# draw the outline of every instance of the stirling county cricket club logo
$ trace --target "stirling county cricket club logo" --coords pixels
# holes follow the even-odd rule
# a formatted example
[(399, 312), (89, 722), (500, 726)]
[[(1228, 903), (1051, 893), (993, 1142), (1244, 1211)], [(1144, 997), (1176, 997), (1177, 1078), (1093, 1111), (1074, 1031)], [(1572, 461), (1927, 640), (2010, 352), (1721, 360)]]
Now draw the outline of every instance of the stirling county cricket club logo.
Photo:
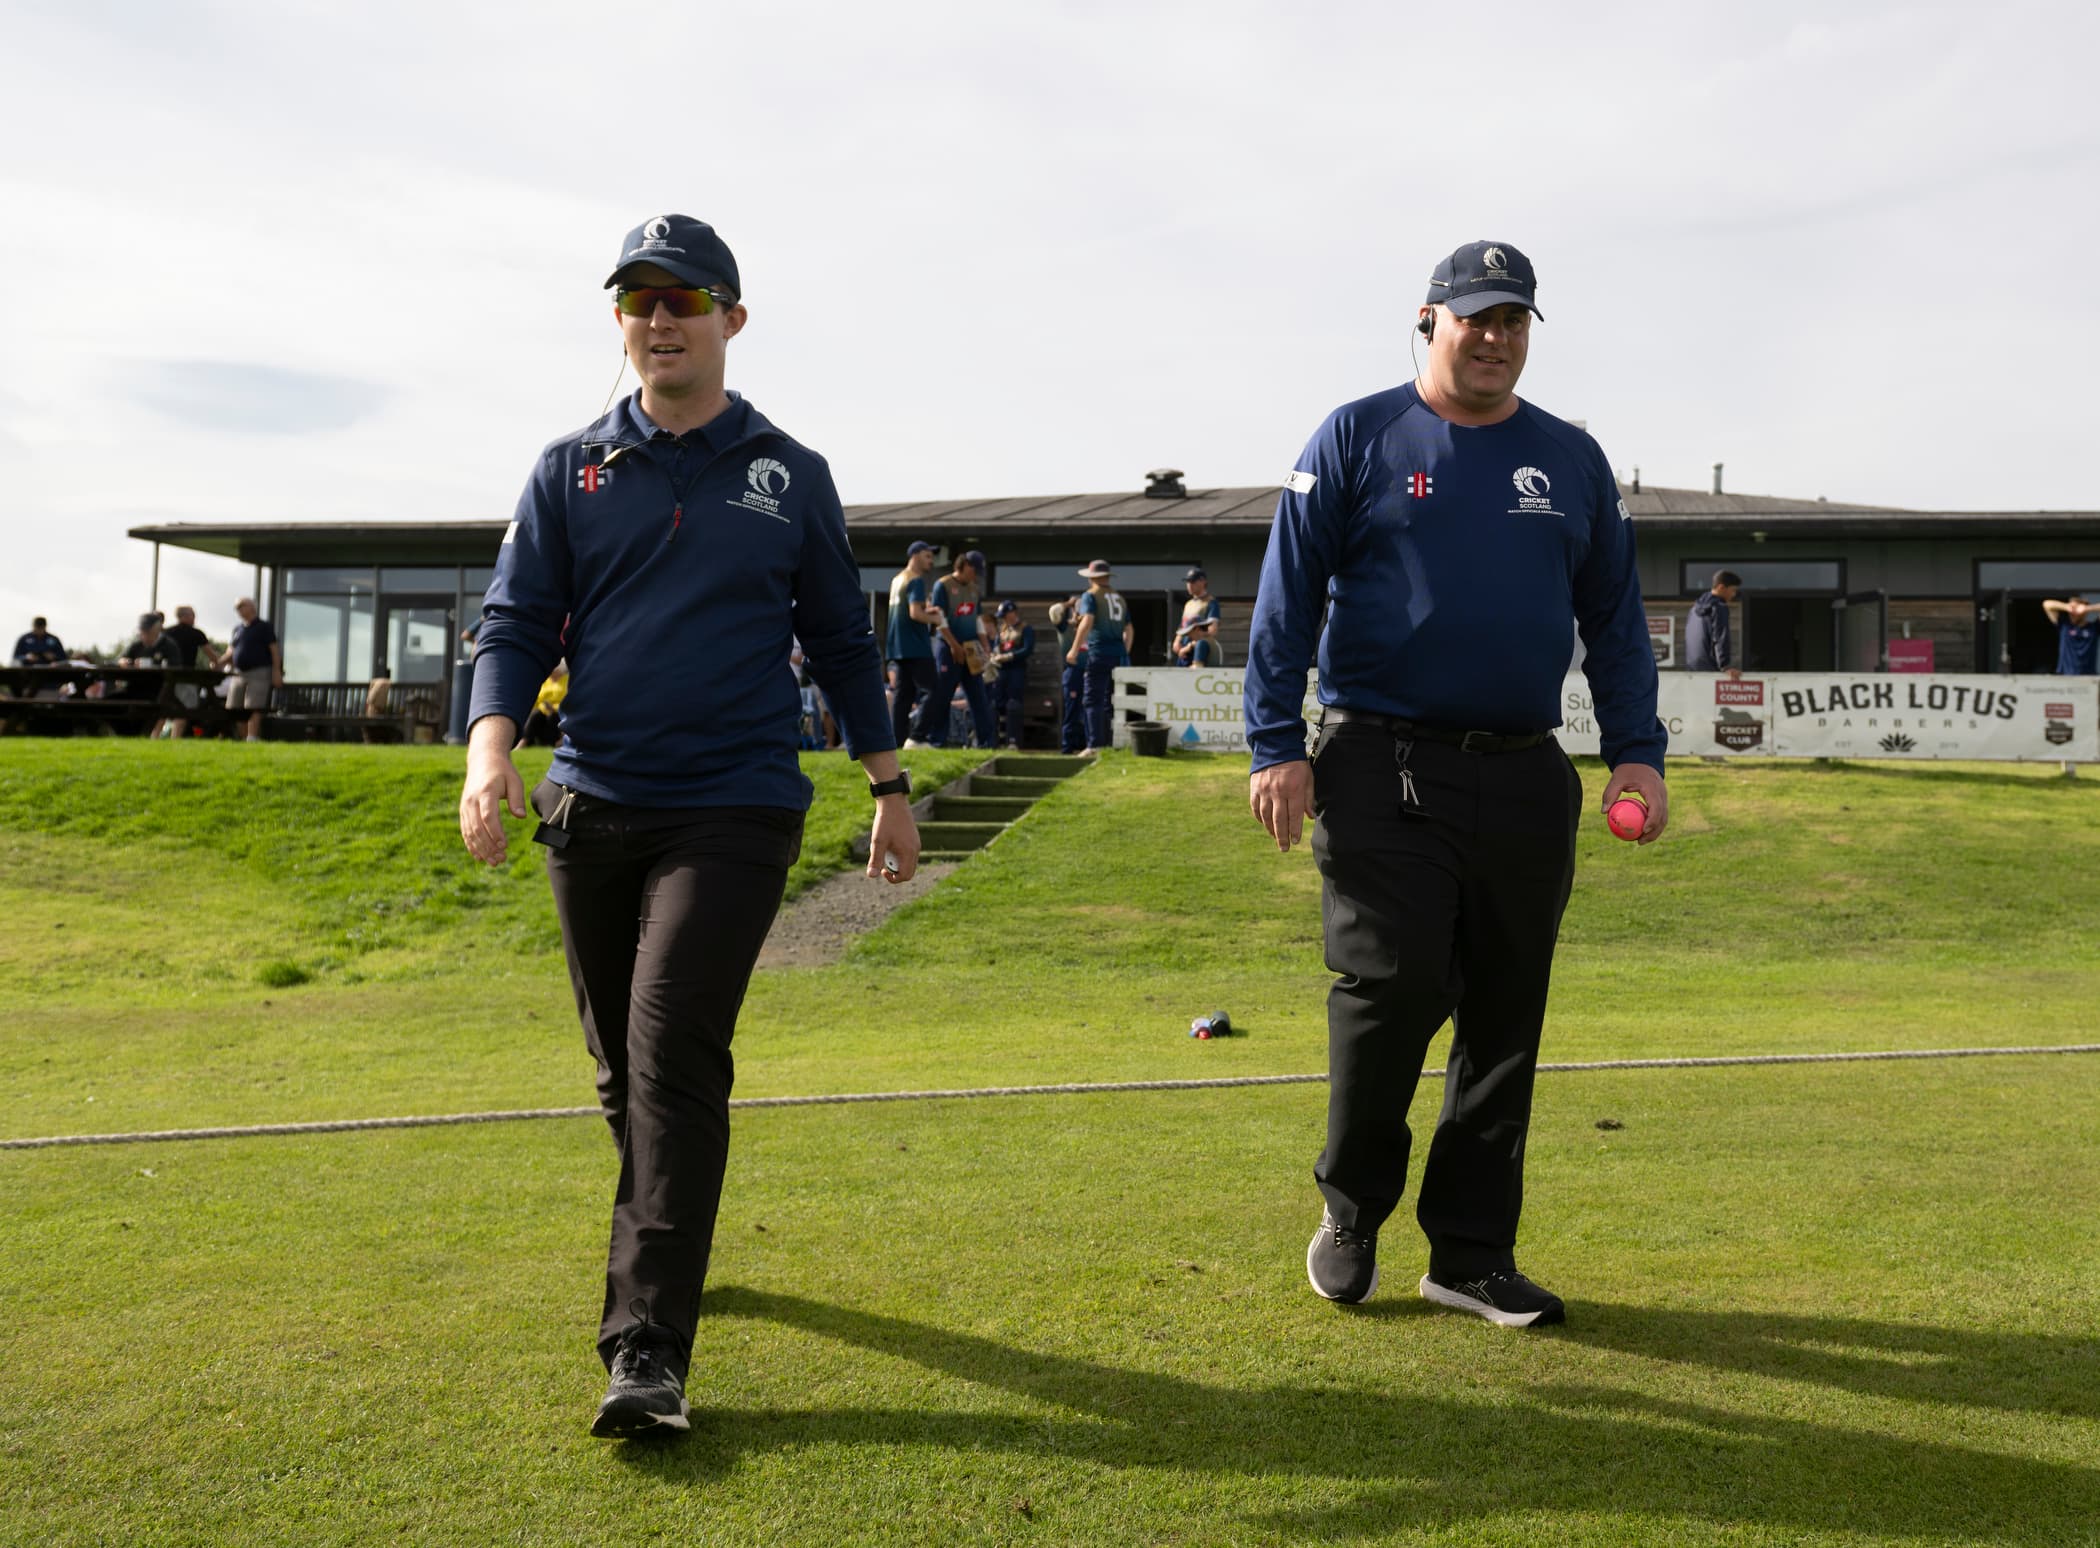
[(726, 503), (762, 513), (784, 523), (790, 520), (782, 513), (779, 495), (785, 494), (791, 483), (791, 474), (782, 462), (770, 457), (760, 457), (748, 464), (746, 476), (749, 487), (740, 498)]

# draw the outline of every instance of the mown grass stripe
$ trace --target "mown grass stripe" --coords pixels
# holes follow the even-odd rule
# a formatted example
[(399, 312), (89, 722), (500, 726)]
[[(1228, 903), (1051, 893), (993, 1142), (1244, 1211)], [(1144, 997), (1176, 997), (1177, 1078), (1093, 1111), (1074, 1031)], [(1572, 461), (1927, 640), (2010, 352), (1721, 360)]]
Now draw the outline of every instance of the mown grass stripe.
[[(137, 1132), (36, 1137), (0, 1140), (0, 1150), (294, 1135), (601, 1116), (597, 1107), (564, 1107), (440, 1115), (404, 1116)], [(1004, 1086), (731, 1099), (731, 1108), (767, 1108), (1028, 1096), (1094, 1094), (1249, 1087), (1326, 1082), (1323, 1072), (1277, 1075)], [(1582, 1061), (1540, 1064), (1539, 1074), (1651, 1069), (1683, 1069), (1989, 1057), (2100, 1053), (2100, 1044), (2074, 1044)], [(1433, 1067), (1422, 1071), (1424, 1078), (1443, 1078), (1445, 1070)]]

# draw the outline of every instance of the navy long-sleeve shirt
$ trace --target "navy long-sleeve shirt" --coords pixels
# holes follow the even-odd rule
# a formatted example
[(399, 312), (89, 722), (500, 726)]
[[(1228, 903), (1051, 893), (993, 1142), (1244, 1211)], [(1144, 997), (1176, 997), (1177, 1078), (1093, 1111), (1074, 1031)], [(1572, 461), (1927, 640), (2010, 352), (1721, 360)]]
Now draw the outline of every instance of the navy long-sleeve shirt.
[(524, 490), (486, 592), (475, 658), (471, 719), (497, 713), (522, 722), (549, 668), (566, 654), (571, 675), (551, 777), (588, 795), (623, 804), (678, 808), (752, 804), (806, 810), (812, 789), (796, 762), (801, 698), (788, 656), (795, 637), (854, 757), (894, 748), (875, 641), (840, 502), (825, 460), (777, 429), (739, 396), (709, 424), (677, 437), (647, 421), (635, 394), (594, 425), (547, 446)]
[(1445, 421), (1422, 403), (1411, 383), (1340, 407), (1323, 423), (1303, 452), (1280, 498), (1260, 580), (1244, 684), (1253, 769), (1305, 758), (1304, 677), (1317, 652), (1319, 702), (1452, 728), (1526, 734), (1555, 728), (1576, 628), (1580, 628), (1605, 760), (1661, 766), (1668, 737), (1656, 714), (1657, 680), (1638, 583), (1632, 526), (1601, 448), (1587, 433), (1526, 403), (1499, 425), (1468, 427)]

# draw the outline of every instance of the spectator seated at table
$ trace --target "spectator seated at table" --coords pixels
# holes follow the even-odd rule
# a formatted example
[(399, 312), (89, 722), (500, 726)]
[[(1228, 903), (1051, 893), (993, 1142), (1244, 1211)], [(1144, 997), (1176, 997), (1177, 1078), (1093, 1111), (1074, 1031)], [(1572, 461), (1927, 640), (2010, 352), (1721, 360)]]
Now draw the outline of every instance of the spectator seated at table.
[(147, 613), (139, 616), (137, 636), (121, 652), (119, 664), (128, 667), (155, 667), (180, 668), (183, 664), (178, 644), (163, 630), (161, 614)]
[(46, 619), (40, 616), (33, 619), (30, 631), (18, 637), (12, 653), (12, 664), (20, 666), (61, 665), (67, 662), (67, 654), (61, 640), (48, 632)]

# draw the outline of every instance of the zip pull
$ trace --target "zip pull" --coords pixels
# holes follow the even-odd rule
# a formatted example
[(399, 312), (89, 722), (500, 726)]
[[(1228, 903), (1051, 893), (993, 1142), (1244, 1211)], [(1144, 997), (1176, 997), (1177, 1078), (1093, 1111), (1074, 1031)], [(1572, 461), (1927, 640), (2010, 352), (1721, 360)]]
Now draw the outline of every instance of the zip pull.
[(682, 519), (682, 501), (674, 506), (673, 519), (670, 531), (666, 539), (667, 544), (675, 539)]

